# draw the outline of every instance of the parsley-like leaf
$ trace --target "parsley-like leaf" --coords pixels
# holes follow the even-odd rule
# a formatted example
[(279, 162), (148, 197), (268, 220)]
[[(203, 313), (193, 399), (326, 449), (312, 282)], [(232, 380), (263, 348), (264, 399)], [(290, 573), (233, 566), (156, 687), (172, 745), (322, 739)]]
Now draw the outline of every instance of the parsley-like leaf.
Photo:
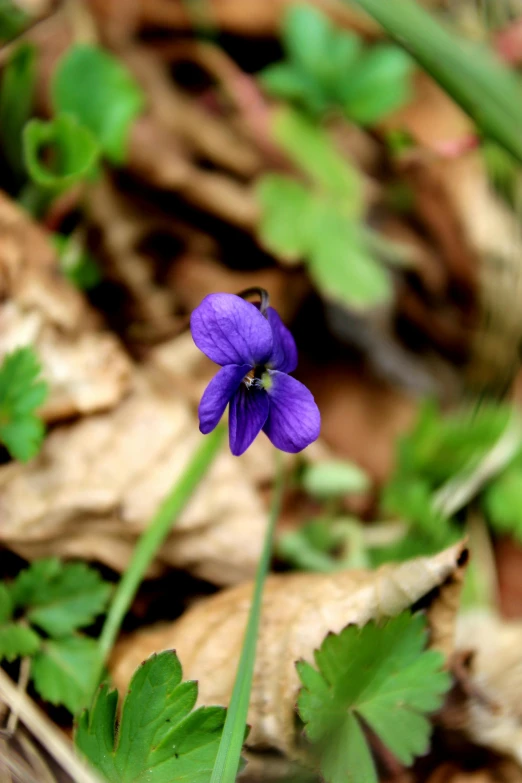
[(31, 673), (35, 687), (42, 697), (51, 703), (65, 705), (70, 712), (74, 714), (84, 706), (95, 684), (92, 680), (96, 674), (99, 655), (97, 642), (91, 638), (79, 636), (56, 640), (44, 640), (40, 650), (36, 655), (32, 663)]
[(299, 713), (305, 724), (306, 734), (319, 752), (322, 775), (328, 783), (377, 783), (377, 776), (363, 728), (366, 723), (395, 756), (406, 765), (411, 764), (415, 756), (426, 751), (430, 734), (430, 724), (425, 715), (441, 706), (443, 696), (450, 684), (449, 675), (442, 670), (443, 656), (435, 651), (425, 651), (426, 631), (424, 616), (405, 612), (380, 626), (372, 621), (362, 628), (350, 625), (338, 635), (328, 635), (315, 655), (318, 671), (306, 662), (297, 663), (298, 673), (303, 684), (298, 701)]
[(13, 622), (0, 625), (0, 659), (4, 658), (11, 662), (19, 657), (34, 655), (40, 647), (41, 639), (31, 628), (16, 623)]
[(325, 131), (297, 112), (285, 108), (275, 115), (274, 136), (289, 156), (310, 180), (310, 185), (295, 181), (283, 175), (267, 174), (260, 178), (257, 188), (257, 197), (261, 208), (260, 237), (268, 249), (290, 259), (305, 260), (310, 274), (321, 293), (341, 304), (360, 309), (387, 300), (391, 294), (391, 284), (388, 272), (377, 259), (361, 226), (364, 208), (362, 180), (358, 171), (334, 149)]
[(352, 121), (365, 125), (374, 123), (406, 102), (411, 92), (412, 61), (408, 54), (395, 45), (379, 44), (367, 47), (355, 33), (338, 29), (322, 12), (307, 5), (292, 5), (285, 15), (283, 26), (283, 43), (288, 60), (268, 67), (261, 74), (262, 84), (274, 96), (293, 102), (316, 118), (333, 108), (341, 109)]
[(33, 413), (45, 401), (48, 391), (47, 383), (39, 379), (41, 366), (33, 350), (29, 347), (24, 347), (6, 355), (0, 368), (0, 440), (7, 448), (13, 457), (26, 462), (38, 453), (44, 434), (44, 425)]
[(117, 693), (102, 685), (91, 711), (83, 713), (78, 722), (75, 739), (78, 749), (109, 783), (175, 783), (180, 780), (195, 783), (209, 783), (225, 717), (225, 710), (220, 707), (203, 707), (193, 711), (197, 696), (197, 682), (182, 682), (182, 668), (174, 651), (165, 651), (151, 657), (140, 666), (133, 677), (124, 702), (118, 732), (115, 726)]
[(98, 572), (81, 562), (64, 564), (55, 557), (35, 562), (18, 576), (11, 589), (11, 594), (16, 605), (27, 607), (26, 618), (52, 637), (62, 637), (70, 635), (77, 629), (90, 625), (98, 614), (102, 612), (108, 600), (112, 586), (102, 580)]

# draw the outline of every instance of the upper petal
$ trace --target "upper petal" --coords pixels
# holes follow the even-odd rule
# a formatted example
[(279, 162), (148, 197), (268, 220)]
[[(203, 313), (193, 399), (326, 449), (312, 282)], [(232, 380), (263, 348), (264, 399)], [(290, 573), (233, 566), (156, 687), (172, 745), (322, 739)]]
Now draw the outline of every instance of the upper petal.
[(247, 363), (252, 367), (257, 364), (264, 364), (272, 352), (273, 341), (271, 328), (267, 320), (254, 305), (233, 294), (219, 293), (207, 295), (191, 315), (191, 330), (195, 344), (210, 359), (220, 365), (232, 364), (241, 365)]
[(275, 309), (268, 307), (267, 314), (268, 321), (272, 330), (273, 340), (273, 349), (267, 363), (272, 369), (288, 373), (296, 369), (298, 356), (296, 345), (293, 337), (282, 321), (279, 315)]
[(230, 449), (235, 456), (241, 455), (251, 444), (265, 423), (269, 410), (268, 396), (265, 390), (253, 385), (248, 388), (245, 385), (241, 385), (230, 402), (229, 417), (229, 437)]
[(229, 365), (222, 367), (208, 385), (201, 399), (198, 410), (200, 431), (204, 434), (210, 433), (218, 424), (230, 399), (236, 391), (243, 378), (251, 369), (248, 364), (241, 365)]
[(284, 452), (297, 453), (316, 440), (319, 435), (321, 422), (319, 410), (310, 391), (301, 383), (294, 378), (284, 373), (276, 371), (269, 371), (271, 386), (268, 391), (270, 405), (268, 418), (263, 429), (273, 444)]

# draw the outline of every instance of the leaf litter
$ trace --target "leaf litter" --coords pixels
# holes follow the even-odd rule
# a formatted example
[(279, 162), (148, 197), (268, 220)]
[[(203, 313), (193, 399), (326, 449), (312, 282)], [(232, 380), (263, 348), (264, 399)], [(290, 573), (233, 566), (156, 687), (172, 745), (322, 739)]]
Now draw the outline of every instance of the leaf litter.
[[(26, 573), (14, 555), (30, 561), (56, 557), (91, 562), (124, 574), (136, 541), (200, 443), (195, 409), (213, 368), (198, 356), (186, 331), (189, 313), (212, 291), (236, 292), (259, 284), (270, 291), (273, 305), (295, 330), (301, 352), (299, 378), (313, 390), (323, 416), (322, 440), (302, 455), (285, 461), (289, 484), (280, 525), (299, 530), (317, 517), (342, 514), (379, 538), (380, 495), (397, 462), (397, 437), (411, 428), (421, 399), (429, 394), (458, 409), (464, 390), (503, 392), (518, 370), (520, 341), (517, 205), (492, 188), (491, 161), (477, 148), (474, 125), (428, 76), (416, 70), (410, 95), (399, 85), (391, 98), (405, 104), (368, 130), (335, 114), (324, 117), (319, 138), (300, 133), (309, 120), (291, 123), (286, 140), (273, 126), (281, 107), (259, 77), (265, 67), (281, 68), (280, 37), (291, 3), (230, 0), (193, 4), (162, 0), (26, 4), (23, 41), (36, 46), (34, 121), (52, 122), (62, 99), (73, 114), (83, 109), (55, 76), (60, 57), (76, 41), (79, 60), (102, 45), (126, 83), (128, 104), (101, 146), (109, 161), (94, 179), (42, 203), (32, 219), (14, 200), (23, 200), (7, 174), (0, 200), (0, 360), (29, 345), (34, 350), (49, 394), (30, 411), (47, 429), (40, 452), (25, 464), (2, 456), (0, 467), (0, 543), (7, 554), (5, 577)], [(276, 780), (308, 751), (296, 711), (300, 685), (294, 663), (302, 658), (310, 666), (328, 634), (349, 635), (414, 607), (426, 614), (429, 647), (443, 653), (460, 694), (458, 727), (451, 713), (453, 689), (438, 715), (429, 708), (426, 729), (436, 728), (427, 753), (407, 771), (399, 747), (363, 730), (382, 781), (443, 783), (520, 780), (518, 626), (494, 615), (456, 617), (463, 574), (461, 543), (440, 553), (368, 570), (323, 574), (277, 573), (268, 581), (249, 721), (247, 779)], [(161, 625), (148, 627), (158, 614), (143, 589), (132, 608), (128, 624), (139, 629), (119, 642), (110, 667), (122, 693), (136, 668), (151, 654), (175, 647), (186, 676), (198, 678), (198, 704), (227, 705), (249, 605), (250, 584), (261, 549), (274, 474), (273, 457), (266, 441), (259, 439), (239, 461), (223, 450), (149, 568), (147, 589), (184, 570), (193, 578), (178, 602), (188, 607), (178, 620), (160, 604)], [(45, 701), (76, 709), (86, 688), (95, 631), (74, 635), (101, 612), (109, 591), (74, 563), (85, 594), (71, 583), (64, 605), (43, 591), (22, 625), (14, 604), (0, 592), (0, 644), (7, 659), (31, 658), (34, 684)], [(517, 460), (472, 499), (496, 536), (517, 534)], [(307, 465), (348, 457), (369, 476), (358, 496), (347, 492), (334, 499), (307, 492), (302, 480)], [(315, 0), (312, 12), (326, 14), (337, 42), (362, 33), (368, 52), (384, 33), (353, 5)], [(80, 291), (65, 278), (56, 232), (93, 257), (101, 273), (89, 291)], [(341, 163), (356, 187), (335, 204), (305, 144)], [(47, 760), (35, 761), (27, 731), (19, 727), (12, 739), (13, 758), (43, 781)], [(295, 231), (295, 199), (314, 200), (315, 238)], [(489, 755), (469, 766), (469, 752), (436, 755), (456, 730), (468, 749), (486, 748)], [(272, 182), (274, 209), (268, 216), (258, 194)], [(102, 135), (107, 128), (93, 115), (84, 118), (92, 133)], [(472, 655), (465, 669), (452, 667), (456, 651)], [(60, 676), (70, 667), (81, 673), (74, 687)], [(105, 690), (97, 706), (112, 702), (117, 698)], [(389, 531), (404, 529), (396, 511)], [(465, 534), (466, 507), (455, 523)], [(221, 31), (201, 39), (197, 31)], [(373, 111), (380, 101), (358, 108)]]

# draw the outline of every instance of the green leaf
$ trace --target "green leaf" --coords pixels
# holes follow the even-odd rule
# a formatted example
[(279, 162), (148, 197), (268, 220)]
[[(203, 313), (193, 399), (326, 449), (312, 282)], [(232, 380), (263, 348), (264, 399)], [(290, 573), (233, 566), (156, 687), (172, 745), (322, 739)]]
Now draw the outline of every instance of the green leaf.
[(298, 113), (285, 109), (277, 114), (275, 126), (276, 138), (296, 164), (302, 167), (311, 180), (310, 188), (281, 175), (265, 175), (258, 184), (257, 194), (261, 208), (260, 234), (262, 240), (271, 251), (291, 259), (303, 259), (307, 263), (310, 274), (319, 289), (324, 295), (352, 308), (363, 308), (387, 300), (391, 295), (391, 283), (389, 273), (375, 260), (360, 224), (363, 210), (361, 182), (359, 172), (334, 149), (329, 138), (322, 130)]
[(495, 531), (501, 534), (508, 534), (514, 536), (517, 540), (522, 541), (522, 466), (518, 460), (493, 481), (485, 490), (483, 497), (483, 504), (487, 520)]
[(320, 115), (326, 111), (328, 104), (324, 96), (313, 80), (287, 63), (277, 63), (266, 68), (262, 73), (260, 79), (263, 86), (270, 94), (281, 99), (291, 101), (303, 106), (314, 115)]
[(322, 200), (317, 200), (311, 216), (309, 229), (313, 236), (313, 244), (308, 260), (308, 267), (311, 276), (320, 291), (331, 299), (354, 309), (363, 309), (389, 300), (392, 293), (391, 281), (388, 271), (378, 263), (369, 250), (358, 223), (346, 217), (335, 209), (334, 205)]
[(165, 651), (149, 658), (135, 673), (124, 701), (118, 733), (115, 728), (117, 694), (103, 686), (99, 691), (92, 710), (81, 715), (78, 722), (75, 738), (76, 746), (95, 769), (102, 773), (109, 783), (175, 783), (180, 780), (195, 783), (207, 783), (210, 779), (225, 717), (225, 709), (217, 707), (193, 709), (197, 698), (197, 682), (182, 682), (181, 666), (174, 651)]
[(355, 0), (356, 4), (365, 10), (419, 62), (459, 104), (467, 112), (486, 135), (497, 141), (515, 156), (518, 160), (522, 162), (522, 93), (519, 80), (516, 75), (503, 65), (487, 47), (467, 41), (447, 29), (431, 14), (413, 0)]
[(355, 464), (347, 461), (337, 460), (331, 460), (309, 465), (303, 473), (302, 482), (304, 489), (310, 494), (321, 499), (343, 496), (352, 493), (360, 493), (366, 491), (369, 487), (370, 482), (367, 474)]
[(111, 585), (103, 581), (97, 571), (83, 563), (63, 563), (55, 557), (35, 562), (20, 574), (12, 587), (11, 594), (17, 606), (27, 607), (27, 617), (31, 623), (37, 626), (53, 637), (62, 637), (70, 635), (77, 629), (90, 625), (105, 608), (111, 592)]
[(345, 565), (332, 555), (341, 541), (331, 520), (321, 519), (316, 519), (308, 522), (297, 530), (282, 534), (277, 543), (277, 555), (295, 567), (304, 570), (328, 573), (338, 570)]
[[(78, 44), (71, 47), (60, 60), (54, 75), (51, 88), (54, 111), (71, 113), (79, 122), (91, 131), (106, 157), (114, 164), (122, 164), (126, 158), (130, 127), (144, 108), (144, 97), (141, 90), (125, 67), (114, 56), (95, 46)], [(82, 90), (78, 89), (78, 84), (82, 84)]]
[(361, 178), (358, 170), (336, 151), (328, 135), (302, 114), (289, 109), (282, 109), (276, 113), (273, 126), (274, 137), (293, 161), (308, 175), (316, 187), (334, 197), (346, 215), (355, 218), (362, 214), (363, 207)]
[(282, 35), (288, 61), (268, 67), (260, 76), (265, 88), (275, 96), (292, 101), (307, 113), (317, 117), (331, 108), (340, 107), (354, 121), (367, 124), (380, 120), (384, 115), (399, 107), (410, 95), (411, 60), (399, 48), (389, 45), (380, 45), (369, 48), (364, 46), (360, 38), (352, 32), (337, 29), (324, 14), (308, 5), (292, 5), (285, 14)]
[(468, 466), (478, 464), (497, 441), (507, 426), (511, 415), (511, 410), (508, 405), (482, 403), (475, 411), (464, 410), (447, 415), (440, 413), (432, 402), (428, 402), (422, 408), (417, 421), (412, 431), (401, 439), (399, 447), (398, 471), (403, 477), (415, 474), (424, 478), (431, 488), (435, 488)]
[(341, 89), (341, 96), (347, 115), (353, 120), (363, 125), (371, 125), (402, 105), (411, 97), (411, 86), (409, 77), (411, 72), (411, 59), (397, 47), (383, 44), (375, 47), (360, 58), (352, 79), (346, 79)]
[(48, 385), (39, 379), (41, 367), (33, 350), (26, 346), (6, 355), (0, 369), (0, 440), (7, 448), (12, 456), (26, 462), (38, 453), (44, 434), (43, 423), (34, 415), (34, 411), (44, 403), (48, 393)]
[(427, 751), (431, 727), (426, 714), (439, 708), (450, 685), (450, 676), (442, 670), (443, 656), (436, 651), (425, 651), (426, 639), (425, 619), (420, 615), (412, 616), (408, 611), (379, 626), (372, 621), (362, 628), (349, 626), (338, 635), (329, 634), (315, 655), (317, 670), (304, 661), (297, 664), (299, 676), (303, 684), (298, 701), (299, 713), (305, 724), (305, 731), (320, 756), (321, 771), (327, 783), (377, 783), (377, 775), (363, 730), (365, 723), (375, 732), (386, 747), (405, 765), (410, 765), (416, 756)]
[(63, 705), (73, 714), (83, 707), (95, 684), (93, 680), (97, 670), (98, 656), (98, 647), (95, 640), (85, 637), (69, 637), (64, 639), (52, 640), (45, 640), (40, 650), (35, 656), (32, 664), (31, 673), (35, 687), (43, 699), (57, 705)]
[(89, 177), (95, 173), (100, 150), (94, 137), (87, 127), (83, 126), (71, 114), (60, 114), (50, 121), (34, 119), (27, 123), (23, 135), (25, 163), (31, 177), (38, 186), (60, 192)]
[(20, 176), (24, 169), (22, 138), (23, 128), (30, 116), (33, 106), (36, 72), (36, 50), (33, 44), (22, 43), (13, 51), (8, 60), (3, 73), (0, 91), (0, 140), (5, 157), (14, 173)]
[(261, 236), (268, 247), (274, 249), (284, 258), (291, 260), (297, 260), (305, 255), (309, 250), (311, 244), (307, 213), (313, 211), (312, 196), (304, 185), (287, 177), (274, 174), (268, 174), (259, 181), (256, 192), (262, 211), (260, 227)]
[(11, 619), (13, 613), (14, 605), (10, 592), (4, 583), (0, 581), (0, 626)]
[(290, 60), (301, 71), (318, 77), (327, 65), (328, 60), (325, 56), (331, 46), (334, 30), (327, 16), (309, 5), (291, 5), (284, 16), (283, 33), (284, 44)]
[(31, 629), (16, 623), (13, 622), (0, 625), (0, 659), (4, 658), (11, 662), (19, 657), (34, 655), (40, 647), (41, 641), (40, 637)]

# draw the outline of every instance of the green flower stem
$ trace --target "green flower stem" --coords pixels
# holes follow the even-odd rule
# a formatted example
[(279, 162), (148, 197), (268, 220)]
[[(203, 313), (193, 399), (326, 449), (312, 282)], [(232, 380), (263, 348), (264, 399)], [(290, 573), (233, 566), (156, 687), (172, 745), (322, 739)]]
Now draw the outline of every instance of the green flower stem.
[(261, 615), (263, 589), (269, 569), (275, 528), (280, 510), (283, 492), (283, 474), (281, 454), (278, 453), (276, 480), (269, 520), (266, 531), (263, 547), (256, 574), (251, 605), (233, 690), (210, 783), (234, 783), (237, 777), (244, 738), (254, 670), (256, 647)]
[(210, 435), (206, 436), (184, 473), (162, 502), (156, 513), (138, 541), (130, 563), (115, 590), (99, 640), (99, 670), (94, 682), (96, 686), (101, 678), (103, 667), (117, 637), (124, 617), (129, 609), (146, 572), (172, 528), (178, 517), (217, 455), (221, 446), (225, 432), (224, 428), (220, 425)]

